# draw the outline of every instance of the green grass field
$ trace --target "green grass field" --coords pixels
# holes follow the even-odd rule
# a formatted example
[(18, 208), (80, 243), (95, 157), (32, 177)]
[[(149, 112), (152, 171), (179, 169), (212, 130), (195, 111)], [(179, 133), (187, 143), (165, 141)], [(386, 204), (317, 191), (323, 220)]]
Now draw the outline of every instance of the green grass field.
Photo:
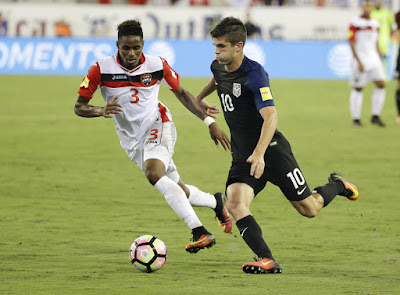
[[(183, 250), (190, 237), (189, 228), (175, 214), (158, 191), (149, 184), (140, 170), (128, 158), (120, 146), (112, 120), (101, 118), (88, 119), (77, 117), (72, 110), (82, 77), (2, 76), (0, 80), (1, 109), (0, 150), (0, 294), (396, 294), (400, 294), (400, 185), (400, 126), (395, 123), (394, 81), (388, 83), (387, 101), (382, 117), (388, 128), (382, 129), (369, 125), (371, 84), (365, 91), (363, 113), (364, 128), (358, 129), (351, 126), (348, 103), (349, 87), (347, 81), (309, 81), (271, 80), (279, 118), (279, 128), (291, 142), (293, 150), (311, 188), (325, 183), (330, 172), (339, 171), (357, 185), (360, 191), (360, 198), (355, 203), (339, 196), (314, 219), (308, 219), (299, 215), (276, 187), (270, 184), (254, 200), (252, 210), (275, 257), (284, 268), (281, 275), (246, 275), (241, 270), (241, 265), (252, 260), (253, 255), (239, 235), (236, 226), (229, 236), (218, 229), (212, 209), (195, 208), (204, 225), (217, 237), (217, 245), (192, 256)], [(188, 112), (163, 85), (160, 98), (171, 109), (178, 131), (178, 138), (174, 159), (183, 180), (208, 192), (223, 191), (230, 162), (230, 154), (221, 148), (216, 149), (204, 124)], [(153, 234), (162, 239), (168, 247), (168, 260), (160, 271), (150, 274), (141, 273), (132, 267), (128, 258), (129, 248), (134, 239), (142, 234)], [(182, 79), (182, 85), (196, 95), (208, 79)], [(98, 93), (92, 103), (104, 105)], [(217, 121), (228, 132), (221, 114)], [(210, 101), (218, 103), (216, 95)]]

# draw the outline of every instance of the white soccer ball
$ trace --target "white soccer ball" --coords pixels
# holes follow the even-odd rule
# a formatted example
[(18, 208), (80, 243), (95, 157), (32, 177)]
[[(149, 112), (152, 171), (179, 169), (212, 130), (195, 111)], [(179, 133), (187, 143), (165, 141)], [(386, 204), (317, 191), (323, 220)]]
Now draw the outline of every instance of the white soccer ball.
[(151, 235), (143, 235), (135, 240), (132, 244), (130, 248), (130, 257), (131, 261), (135, 268), (143, 272), (153, 272), (159, 270), (165, 263), (167, 256), (167, 250), (165, 245), (163, 241), (156, 237)]

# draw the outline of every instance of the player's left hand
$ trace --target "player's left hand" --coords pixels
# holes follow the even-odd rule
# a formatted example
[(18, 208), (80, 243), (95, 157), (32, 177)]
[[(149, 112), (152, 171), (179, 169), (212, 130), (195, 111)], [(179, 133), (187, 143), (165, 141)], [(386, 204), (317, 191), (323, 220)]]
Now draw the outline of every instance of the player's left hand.
[(209, 126), (209, 130), (211, 138), (212, 138), (218, 148), (219, 144), (220, 142), (221, 144), (225, 150), (230, 150), (231, 148), (231, 143), (229, 138), (227, 134), (214, 122)]
[(257, 179), (259, 179), (262, 175), (264, 173), (265, 165), (264, 157), (263, 155), (259, 156), (259, 155), (253, 153), (246, 161), (248, 162), (246, 163), (251, 163), (250, 175)]
[(216, 118), (218, 116), (214, 115), (220, 113), (220, 111), (218, 107), (214, 104), (210, 103), (204, 99), (203, 99), (197, 103), (199, 104), (199, 105), (203, 111), (206, 115), (212, 117), (212, 118)]

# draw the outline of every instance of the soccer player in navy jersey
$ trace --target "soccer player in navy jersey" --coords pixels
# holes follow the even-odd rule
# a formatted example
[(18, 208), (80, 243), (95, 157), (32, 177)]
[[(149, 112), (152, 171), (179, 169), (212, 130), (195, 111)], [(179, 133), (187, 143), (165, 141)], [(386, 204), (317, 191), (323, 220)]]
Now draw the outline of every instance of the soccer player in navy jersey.
[(296, 210), (302, 215), (308, 217), (314, 217), (338, 195), (344, 196), (351, 200), (356, 200), (359, 194), (356, 186), (344, 179), (336, 173), (330, 174), (327, 184), (317, 187), (311, 192), (291, 150), (290, 144), (281, 132), (277, 131), (278, 119), (268, 75), (260, 64), (247, 58), (242, 51), (246, 41), (246, 32), (245, 27), (241, 21), (232, 17), (226, 17), (211, 32), (212, 39), (215, 49), (216, 60), (210, 65), (213, 76), (206, 86), (196, 98), (201, 106), (204, 98), (216, 90), (220, 99), (225, 118), (230, 130), (231, 138), (232, 163), (226, 185), (227, 201), (227, 209), (234, 218), (240, 234), (250, 248), (260, 258), (255, 262), (246, 263), (241, 267), (245, 273), (282, 273), (282, 268), (274, 258), (262, 235), (262, 231), (250, 211), (250, 206), (253, 199), (265, 186), (268, 181), (278, 186)]

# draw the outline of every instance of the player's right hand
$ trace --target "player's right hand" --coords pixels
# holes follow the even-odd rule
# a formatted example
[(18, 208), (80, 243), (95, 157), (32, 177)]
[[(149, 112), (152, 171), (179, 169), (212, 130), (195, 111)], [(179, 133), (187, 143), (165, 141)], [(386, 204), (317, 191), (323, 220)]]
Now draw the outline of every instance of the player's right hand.
[(113, 113), (114, 114), (118, 114), (122, 112), (122, 105), (116, 103), (116, 99), (117, 100), (119, 96), (118, 94), (114, 96), (111, 101), (106, 104), (107, 105), (103, 107), (103, 110), (102, 115), (106, 118), (112, 118)]
[(264, 156), (262, 155), (254, 154), (254, 152), (251, 156), (250, 155), (246, 161), (246, 162), (251, 164), (250, 173), (250, 175), (257, 179), (260, 179), (264, 172), (265, 166)]

